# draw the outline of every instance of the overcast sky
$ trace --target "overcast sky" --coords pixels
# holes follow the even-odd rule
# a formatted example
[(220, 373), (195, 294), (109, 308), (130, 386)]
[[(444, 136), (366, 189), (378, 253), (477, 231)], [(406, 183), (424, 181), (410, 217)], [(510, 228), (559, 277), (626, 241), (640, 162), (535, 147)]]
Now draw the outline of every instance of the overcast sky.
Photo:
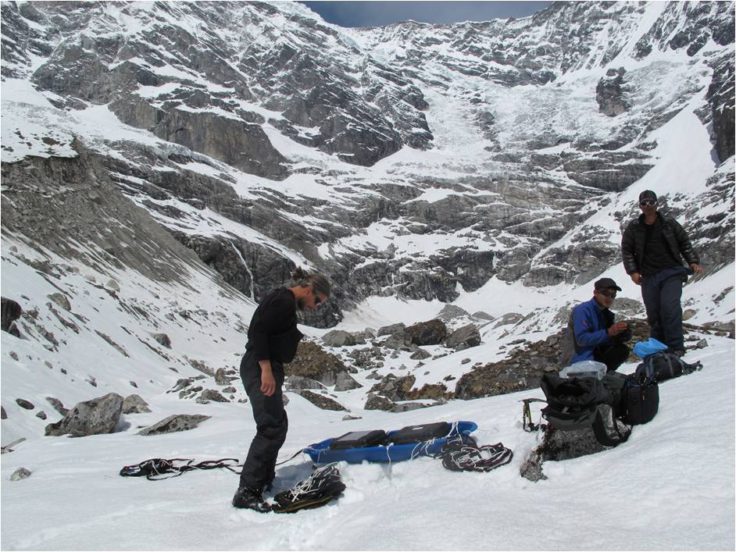
[(524, 17), (540, 11), (550, 5), (552, 2), (532, 1), (499, 1), (493, 2), (451, 1), (307, 1), (304, 4), (317, 13), (327, 22), (347, 27), (366, 26), (379, 26), (402, 21), (411, 20), (430, 23), (449, 23), (465, 21), (486, 21), (497, 18)]

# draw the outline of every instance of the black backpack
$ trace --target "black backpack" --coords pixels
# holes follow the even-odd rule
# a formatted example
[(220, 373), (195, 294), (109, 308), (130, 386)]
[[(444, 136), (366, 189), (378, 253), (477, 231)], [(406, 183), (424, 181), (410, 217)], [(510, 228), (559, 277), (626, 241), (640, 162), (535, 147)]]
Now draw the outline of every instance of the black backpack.
[(702, 368), (702, 364), (698, 362), (691, 364), (684, 361), (678, 356), (668, 351), (663, 351), (646, 356), (636, 369), (637, 377), (641, 379), (650, 379), (659, 382), (674, 378), (691, 373)]
[(652, 420), (658, 412), (659, 396), (659, 390), (657, 382), (652, 378), (637, 372), (627, 377), (622, 392), (620, 407), (620, 414), (623, 421), (628, 424), (633, 425), (643, 424)]
[(407, 426), (398, 430), (390, 432), (387, 437), (387, 440), (395, 444), (403, 444), (416, 443), (430, 441), (434, 439), (448, 436), (452, 429), (452, 424), (445, 422), (436, 422), (427, 424), (411, 426)]
[(619, 429), (616, 419), (619, 415), (623, 385), (620, 375), (616, 374), (607, 375), (603, 381), (593, 377), (563, 378), (556, 374), (544, 374), (541, 380), (541, 387), (547, 399), (547, 406), (542, 409), (542, 415), (553, 429), (568, 431), (592, 428), (596, 438), (600, 444), (607, 446), (616, 446), (629, 438), (630, 428), (625, 428), (623, 432)]

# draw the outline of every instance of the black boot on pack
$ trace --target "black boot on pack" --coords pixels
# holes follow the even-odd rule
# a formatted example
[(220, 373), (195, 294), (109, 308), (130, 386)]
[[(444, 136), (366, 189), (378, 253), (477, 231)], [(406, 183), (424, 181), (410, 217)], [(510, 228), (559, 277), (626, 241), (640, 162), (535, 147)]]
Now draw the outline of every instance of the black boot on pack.
[(232, 505), (237, 508), (250, 509), (262, 513), (271, 512), (271, 506), (263, 500), (262, 492), (245, 487), (239, 487), (232, 500)]

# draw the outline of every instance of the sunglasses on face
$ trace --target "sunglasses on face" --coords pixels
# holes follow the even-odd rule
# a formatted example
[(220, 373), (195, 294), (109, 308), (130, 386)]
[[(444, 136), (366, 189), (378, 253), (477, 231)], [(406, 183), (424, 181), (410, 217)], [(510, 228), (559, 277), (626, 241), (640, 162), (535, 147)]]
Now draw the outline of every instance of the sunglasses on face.
[(657, 201), (655, 200), (644, 200), (640, 202), (640, 206), (644, 207), (645, 206), (653, 206), (657, 205)]
[(612, 299), (616, 297), (618, 293), (614, 290), (598, 290), (598, 293), (604, 296)]

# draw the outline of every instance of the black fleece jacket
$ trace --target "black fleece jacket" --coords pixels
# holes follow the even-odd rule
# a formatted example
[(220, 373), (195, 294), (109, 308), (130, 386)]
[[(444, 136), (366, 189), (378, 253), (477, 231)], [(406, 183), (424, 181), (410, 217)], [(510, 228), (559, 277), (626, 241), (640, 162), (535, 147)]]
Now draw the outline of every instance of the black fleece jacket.
[[(646, 231), (643, 214), (628, 225), (624, 232), (621, 245), (624, 267), (628, 275), (642, 270), (644, 253), (646, 245)], [(658, 213), (662, 226), (662, 235), (666, 244), (674, 258), (680, 261), (683, 257), (687, 264), (700, 263), (699, 257), (693, 248), (686, 232), (676, 220)]]

